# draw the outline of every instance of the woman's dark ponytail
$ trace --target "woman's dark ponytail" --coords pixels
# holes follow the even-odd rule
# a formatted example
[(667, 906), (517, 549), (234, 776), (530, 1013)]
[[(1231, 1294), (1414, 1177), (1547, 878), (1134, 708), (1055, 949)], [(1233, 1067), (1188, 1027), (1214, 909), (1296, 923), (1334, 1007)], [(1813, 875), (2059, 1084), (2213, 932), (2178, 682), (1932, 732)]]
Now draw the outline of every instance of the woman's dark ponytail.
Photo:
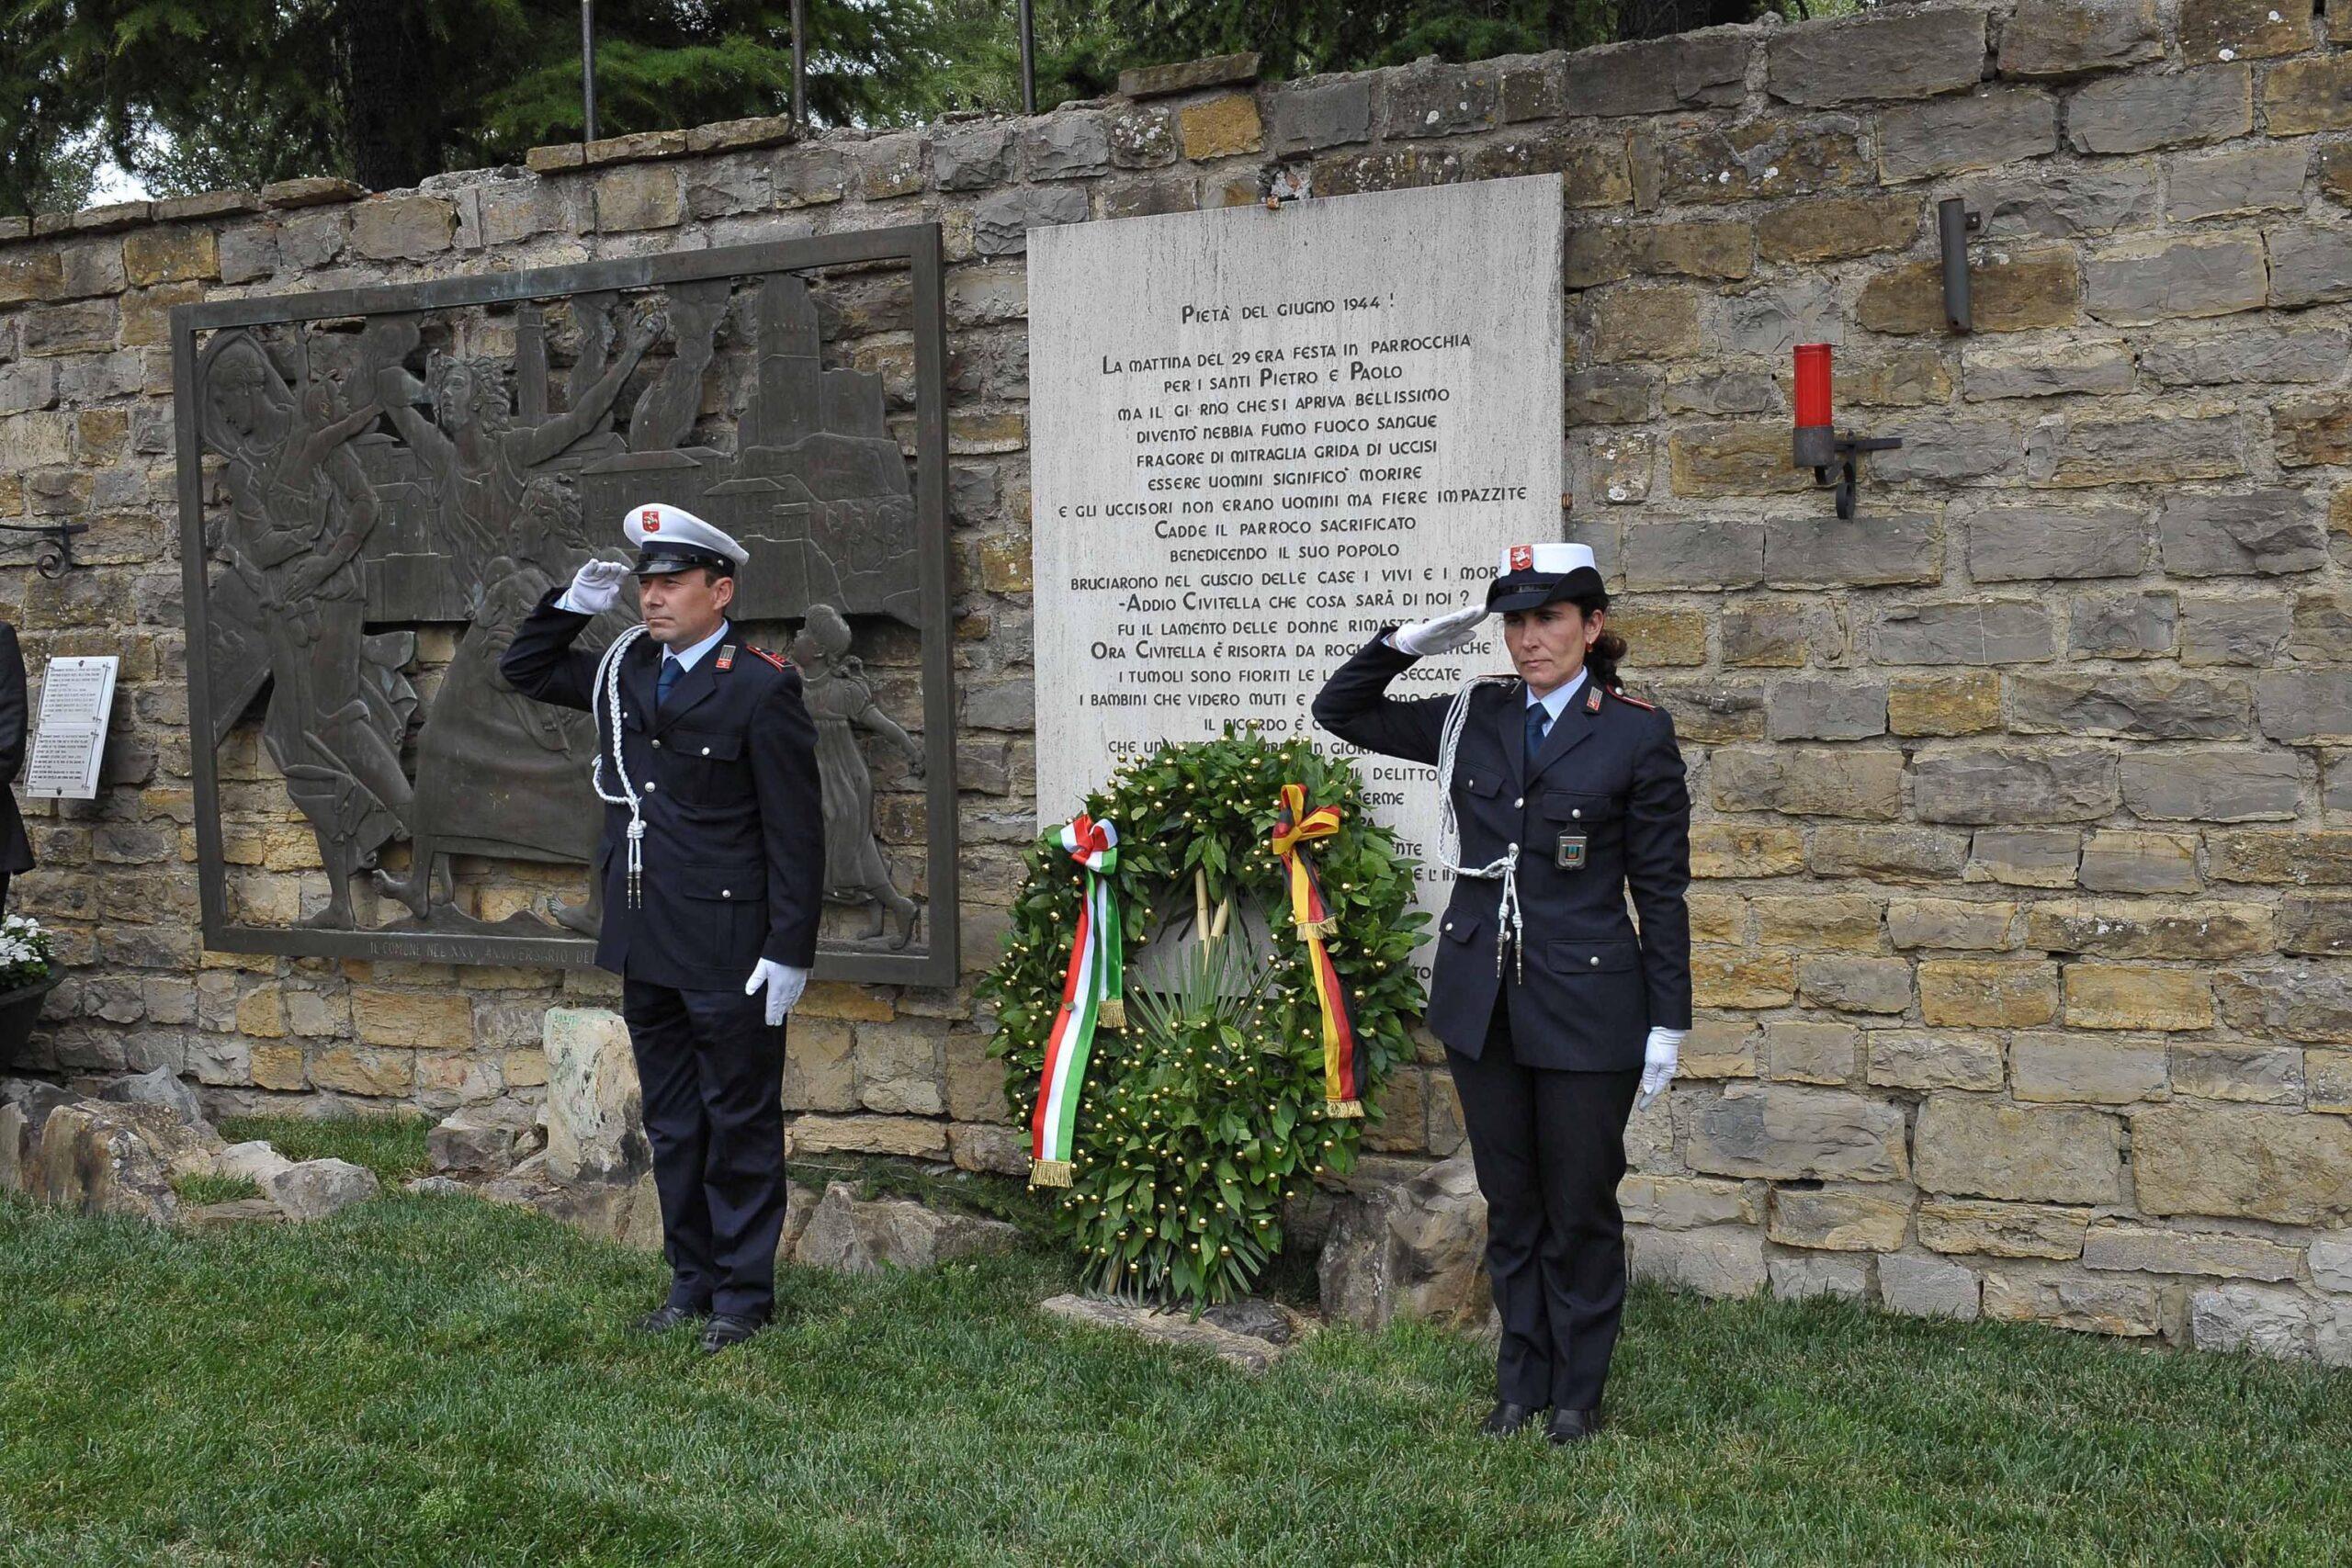
[[(1618, 674), (1619, 664), (1627, 655), (1628, 646), (1623, 638), (1615, 632), (1604, 629), (1587, 649), (1586, 666), (1591, 679), (1606, 690), (1622, 691), (1622, 682)], [(1573, 601), (1586, 618), (1609, 607), (1605, 592), (1580, 596)]]

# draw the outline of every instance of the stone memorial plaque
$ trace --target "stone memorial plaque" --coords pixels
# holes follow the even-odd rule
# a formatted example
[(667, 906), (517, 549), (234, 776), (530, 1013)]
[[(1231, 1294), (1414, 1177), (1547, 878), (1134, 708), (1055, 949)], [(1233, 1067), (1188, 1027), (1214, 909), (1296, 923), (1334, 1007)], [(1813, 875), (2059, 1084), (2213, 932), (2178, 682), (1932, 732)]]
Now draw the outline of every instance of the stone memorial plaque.
[[(1562, 184), (1544, 176), (1043, 229), (1031, 234), (1030, 313), (1040, 827), (1067, 819), (1112, 766), (1167, 741), (1197, 741), (1245, 723), (1354, 754), (1313, 727), (1309, 704), (1325, 677), (1378, 630), (1466, 603), (1508, 545), (1562, 536)], [(1362, 757), (1367, 803), (1417, 859), (1422, 908), (1443, 901), (1434, 769)], [(1400, 696), (1446, 696), (1468, 675), (1509, 667), (1494, 625), (1463, 655), (1420, 661), (1391, 689)]]
[(29, 797), (95, 799), (119, 663), (117, 656), (52, 658), (44, 671), (36, 729), (28, 756), (25, 792)]

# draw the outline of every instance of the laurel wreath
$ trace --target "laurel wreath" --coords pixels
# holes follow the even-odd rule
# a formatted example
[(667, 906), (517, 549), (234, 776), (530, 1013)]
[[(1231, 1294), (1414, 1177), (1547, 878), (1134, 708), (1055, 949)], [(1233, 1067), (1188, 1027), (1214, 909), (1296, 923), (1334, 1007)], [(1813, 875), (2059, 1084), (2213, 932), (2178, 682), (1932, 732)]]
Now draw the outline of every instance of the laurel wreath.
[[(1117, 770), (1085, 803), (1088, 815), (1117, 825), (1120, 859), (1114, 883), (1129, 940), (1127, 1027), (1098, 1030), (1078, 1112), (1074, 1181), (1053, 1208), (1057, 1230), (1074, 1247), (1090, 1285), (1114, 1294), (1198, 1307), (1245, 1295), (1283, 1245), (1282, 1205), (1317, 1177), (1352, 1168), (1363, 1121), (1326, 1116), (1320, 1019), (1303, 944), (1291, 921), (1280, 862), (1269, 845), (1282, 784), (1304, 784), (1310, 806), (1339, 805), (1341, 830), (1310, 848), (1338, 931), (1327, 942), (1354, 1019), (1367, 1118), (1378, 1121), (1377, 1093), (1395, 1064), (1412, 1055), (1409, 1023), (1425, 1010), (1422, 988), (1408, 959), (1427, 916), (1410, 912), (1413, 862), (1397, 854), (1390, 831), (1366, 819), (1354, 769), (1299, 740), (1273, 743), (1250, 726), (1212, 741), (1166, 746)], [(1031, 1118), (1072, 941), (1082, 875), (1050, 836), (1032, 846), (1004, 955), (978, 988), (997, 1014), (992, 1053), (1005, 1059), (1007, 1101), (1025, 1127)], [(1154, 902), (1164, 908), (1170, 889), (1191, 892), (1225, 936), (1171, 965), (1186, 980), (1159, 994), (1133, 988)], [(1240, 953), (1230, 909), (1248, 901), (1267, 912), (1271, 952)]]

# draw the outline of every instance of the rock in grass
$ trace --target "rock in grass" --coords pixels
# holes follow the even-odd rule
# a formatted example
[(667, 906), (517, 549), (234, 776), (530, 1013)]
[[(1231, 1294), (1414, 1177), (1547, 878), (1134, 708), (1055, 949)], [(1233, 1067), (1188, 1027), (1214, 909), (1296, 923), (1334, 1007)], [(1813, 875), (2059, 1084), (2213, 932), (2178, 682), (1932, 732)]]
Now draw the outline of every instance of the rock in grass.
[(208, 1141), (216, 1136), (194, 1091), (166, 1066), (157, 1066), (150, 1071), (119, 1078), (106, 1086), (96, 1097), (107, 1101), (162, 1107), (198, 1132)]
[(643, 1131), (639, 1088), (625, 1023), (617, 1014), (604, 1009), (551, 1008), (544, 1014), (543, 1048), (547, 1061), (548, 1166), (558, 1180), (625, 1179), (648, 1167), (650, 1152)]
[(852, 1273), (873, 1273), (885, 1267), (922, 1269), (951, 1258), (1009, 1251), (1018, 1245), (1020, 1230), (1010, 1223), (934, 1211), (910, 1200), (858, 1200), (848, 1183), (831, 1183), (800, 1234), (793, 1257), (800, 1263)]
[(463, 1196), (469, 1190), (465, 1185), (453, 1178), (444, 1175), (428, 1175), (411, 1179), (403, 1184), (405, 1190), (412, 1194), (425, 1196)]
[(209, 1172), (211, 1159), (192, 1131), (168, 1111), (151, 1106), (78, 1100), (54, 1108), (43, 1122), (37, 1151), (25, 1172), (26, 1191), (41, 1202), (87, 1214), (127, 1214), (168, 1224), (177, 1218), (179, 1204), (170, 1182), (174, 1173)]
[(1254, 1338), (1284, 1348), (1310, 1326), (1310, 1321), (1279, 1303), (1261, 1298), (1251, 1298), (1208, 1307), (1201, 1314), (1204, 1320), (1225, 1330)]
[(515, 1137), (513, 1127), (473, 1110), (459, 1110), (441, 1121), (427, 1134), (428, 1157), (433, 1170), (486, 1177), (500, 1174), (513, 1163)]
[[(583, 1181), (532, 1190), (522, 1201), (552, 1218), (593, 1236), (647, 1250), (659, 1250), (663, 1243), (658, 1194), (650, 1171), (630, 1181)], [(506, 1187), (506, 1182), (493, 1182), (485, 1190), (486, 1194)]]
[(18, 1192), (24, 1190), (23, 1168), (32, 1144), (22, 1107), (13, 1103), (0, 1103), (0, 1192)]
[(324, 1158), (293, 1164), (266, 1181), (264, 1190), (294, 1221), (318, 1220), (376, 1195), (380, 1186), (373, 1171), (340, 1159)]
[(244, 1179), (265, 1189), (269, 1180), (294, 1163), (265, 1140), (253, 1140), (230, 1145), (215, 1156), (213, 1170), (220, 1176)]
[(1401, 1182), (1362, 1183), (1339, 1202), (1318, 1266), (1321, 1305), (1328, 1315), (1365, 1328), (1377, 1328), (1396, 1318), (1428, 1321), (1457, 1328), (1476, 1329), (1486, 1325), (1491, 1313), (1491, 1291), (1484, 1265), (1487, 1210), (1467, 1156), (1457, 1156)]
[(810, 1188), (797, 1182), (788, 1182), (786, 1207), (779, 1241), (779, 1257), (789, 1259), (796, 1257), (798, 1244), (820, 1201), (819, 1195)]
[(71, 1091), (40, 1080), (10, 1079), (0, 1082), (0, 1104), (17, 1105), (24, 1117), (28, 1136), (37, 1138), (49, 1113), (60, 1106), (71, 1103), (80, 1098)]
[(1204, 1349), (1227, 1363), (1251, 1374), (1263, 1373), (1280, 1357), (1283, 1348), (1262, 1338), (1227, 1329), (1180, 1311), (1161, 1311), (1130, 1303), (1076, 1294), (1063, 1294), (1042, 1302), (1041, 1310), (1066, 1320), (1130, 1333), (1158, 1343)]

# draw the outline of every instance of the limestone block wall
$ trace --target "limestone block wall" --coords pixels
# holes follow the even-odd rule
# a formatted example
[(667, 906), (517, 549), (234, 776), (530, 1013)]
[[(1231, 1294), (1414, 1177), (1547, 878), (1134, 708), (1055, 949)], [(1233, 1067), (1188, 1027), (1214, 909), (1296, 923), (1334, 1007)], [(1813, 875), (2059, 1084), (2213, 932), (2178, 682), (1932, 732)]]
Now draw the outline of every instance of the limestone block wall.
[[(1892, 1305), (2352, 1359), (2352, 58), (2310, 0), (1931, 1), (1849, 20), (1723, 29), (1595, 51), (1259, 85), (1228, 70), (1182, 70), (1046, 116), (794, 141), (765, 121), (624, 139), (372, 197), (326, 180), (0, 224), (0, 521), (83, 520), (85, 569), (49, 582), (0, 543), (0, 604), (31, 656), (119, 651), (124, 677), (103, 797), (36, 814), (27, 905), (60, 927), (72, 969), (34, 1065), (64, 1073), (169, 1062), (216, 1104), (451, 1104), (539, 1092), (545, 1009), (611, 997), (598, 975), (278, 961), (198, 952), (164, 315), (179, 300), (509, 268), (931, 220), (946, 233), (966, 953), (989, 962), (1034, 824), (1023, 248), (1032, 226), (1546, 171), (1566, 176), (1571, 534), (1594, 545), (1621, 595), (1633, 687), (1675, 713), (1693, 771), (1700, 1023), (1670, 1100), (1635, 1122), (1627, 1197), (1641, 1269), (1713, 1291), (1851, 1293)], [(883, 1149), (1018, 1168), (970, 992), (820, 986), (797, 1018), (787, 1082), (800, 1149)], [(1841, 423), (1905, 444), (1871, 459), (1853, 523), (1788, 467), (1790, 344), (1836, 343)], [(297, 906), (316, 857), (248, 735), (223, 765), (254, 824), (237, 852)], [(1373, 1143), (1397, 1156), (1453, 1152), (1459, 1111), (1435, 1054), (1394, 1087)], [(1978, 210), (1973, 336), (1944, 330), (1933, 203), (1958, 194)], [(907, 384), (904, 322), (848, 311), (830, 351)]]

